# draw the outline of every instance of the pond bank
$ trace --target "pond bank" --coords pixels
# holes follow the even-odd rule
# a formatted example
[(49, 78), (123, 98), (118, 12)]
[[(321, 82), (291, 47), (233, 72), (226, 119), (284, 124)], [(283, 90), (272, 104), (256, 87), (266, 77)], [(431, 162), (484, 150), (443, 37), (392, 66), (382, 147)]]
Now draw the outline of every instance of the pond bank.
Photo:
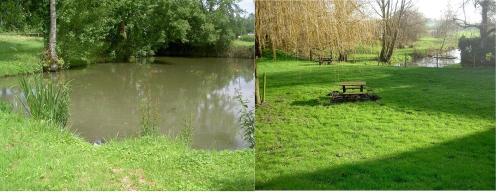
[[(90, 65), (82, 69), (73, 69), (59, 72), (55, 74), (47, 73), (43, 74), (46, 80), (54, 80), (59, 82), (70, 81), (70, 122), (69, 129), (90, 142), (105, 139), (122, 139), (139, 135), (144, 101), (149, 101), (154, 108), (158, 126), (161, 134), (174, 136), (187, 128), (192, 131), (193, 147), (200, 149), (241, 149), (249, 146), (242, 138), (243, 130), (238, 121), (242, 107), (237, 98), (238, 91), (244, 99), (249, 101), (248, 106), (253, 109), (254, 87), (253, 60), (245, 59), (157, 57), (152, 64), (117, 63), (110, 63)], [(19, 104), (19, 96), (23, 94), (17, 88), (19, 77), (0, 78), (0, 101), (7, 101), (13, 104)]]
[(0, 190), (253, 190), (254, 184), (254, 151), (249, 149), (234, 151), (219, 151), (193, 150), (177, 140), (165, 137), (154, 137), (150, 136), (126, 139), (121, 141), (112, 141), (100, 146), (94, 146), (75, 136), (66, 130), (52, 126), (46, 122), (33, 120), (0, 110), (0, 156)]

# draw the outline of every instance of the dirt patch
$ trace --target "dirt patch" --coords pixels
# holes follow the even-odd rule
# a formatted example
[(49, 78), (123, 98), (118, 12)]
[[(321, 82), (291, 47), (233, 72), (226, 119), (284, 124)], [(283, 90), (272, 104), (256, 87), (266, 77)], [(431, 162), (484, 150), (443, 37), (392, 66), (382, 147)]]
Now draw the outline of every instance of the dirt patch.
[(147, 186), (153, 186), (155, 183), (152, 181), (148, 180), (145, 176), (144, 170), (142, 169), (128, 169), (118, 168), (114, 168), (110, 170), (112, 171), (112, 173), (119, 177), (120, 183), (123, 189), (129, 191), (135, 191), (142, 187)]

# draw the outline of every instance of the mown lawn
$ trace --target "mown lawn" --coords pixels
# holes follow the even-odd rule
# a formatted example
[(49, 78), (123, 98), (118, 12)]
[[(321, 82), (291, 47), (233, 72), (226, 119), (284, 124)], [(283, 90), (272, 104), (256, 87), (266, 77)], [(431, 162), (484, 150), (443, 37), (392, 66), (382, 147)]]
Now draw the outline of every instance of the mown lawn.
[(42, 65), (40, 62), (40, 60), (43, 48), (43, 38), (20, 36), (18, 35), (0, 34), (0, 77), (19, 74), (28, 73), (38, 72), (42, 70)]
[(29, 119), (0, 110), (0, 190), (254, 190), (254, 151), (249, 149), (238, 151), (218, 151), (196, 150), (190, 148), (178, 140), (161, 137), (144, 137), (110, 142), (100, 146), (95, 146), (75, 136), (66, 130), (55, 127), (43, 122)]
[[(447, 190), (468, 189), (495, 190), (495, 69), (433, 68), (405, 68), (345, 63), (326, 66), (320, 66), (313, 62), (288, 59), (273, 61), (261, 58), (258, 62), (261, 88), (263, 84), (262, 73), (267, 72), (266, 102), (257, 109), (256, 152), (256, 189), (266, 190), (281, 189), (291, 190), (296, 189), (382, 190), (389, 189), (403, 190), (407, 189), (428, 190), (434, 189)], [(362, 102), (331, 105), (327, 94), (337, 88), (338, 81), (363, 80), (383, 99), (375, 102)]]

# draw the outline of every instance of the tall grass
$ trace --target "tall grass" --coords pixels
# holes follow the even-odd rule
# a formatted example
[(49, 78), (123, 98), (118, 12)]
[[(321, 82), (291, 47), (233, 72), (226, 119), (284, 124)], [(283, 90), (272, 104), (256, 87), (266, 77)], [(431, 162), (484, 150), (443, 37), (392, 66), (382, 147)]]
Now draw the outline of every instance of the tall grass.
[(184, 127), (183, 127), (177, 137), (179, 139), (185, 144), (189, 146), (191, 145), (194, 128), (192, 124), (192, 116), (190, 113), (189, 118), (185, 119)]
[(156, 135), (158, 134), (159, 130), (159, 112), (157, 108), (157, 103), (153, 104), (153, 103), (150, 97), (147, 96), (142, 99), (141, 100), (140, 104), (141, 118), (140, 125), (141, 123), (141, 136)]
[(69, 111), (70, 95), (69, 96), (70, 91), (69, 82), (64, 82), (44, 81), (41, 76), (35, 76), (29, 80), (23, 76), (19, 81), (23, 96), (19, 98), (25, 109), (32, 118), (46, 120), (62, 127), (66, 126), (70, 115)]
[(250, 148), (254, 148), (255, 146), (255, 115), (253, 110), (249, 108), (248, 104), (248, 100), (244, 99), (241, 93), (239, 91), (236, 97), (237, 97), (238, 100), (242, 107), (239, 118), (240, 124), (244, 131), (243, 132), (243, 136), (244, 140), (248, 142), (250, 144)]

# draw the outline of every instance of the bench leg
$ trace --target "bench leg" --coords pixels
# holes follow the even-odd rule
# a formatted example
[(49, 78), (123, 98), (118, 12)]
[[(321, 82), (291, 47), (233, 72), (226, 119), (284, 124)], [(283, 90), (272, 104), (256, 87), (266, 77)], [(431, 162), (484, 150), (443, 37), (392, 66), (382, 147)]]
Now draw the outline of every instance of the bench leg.
[(346, 86), (342, 86), (343, 93), (347, 92), (346, 91)]
[(364, 86), (360, 86), (360, 91), (363, 92)]

